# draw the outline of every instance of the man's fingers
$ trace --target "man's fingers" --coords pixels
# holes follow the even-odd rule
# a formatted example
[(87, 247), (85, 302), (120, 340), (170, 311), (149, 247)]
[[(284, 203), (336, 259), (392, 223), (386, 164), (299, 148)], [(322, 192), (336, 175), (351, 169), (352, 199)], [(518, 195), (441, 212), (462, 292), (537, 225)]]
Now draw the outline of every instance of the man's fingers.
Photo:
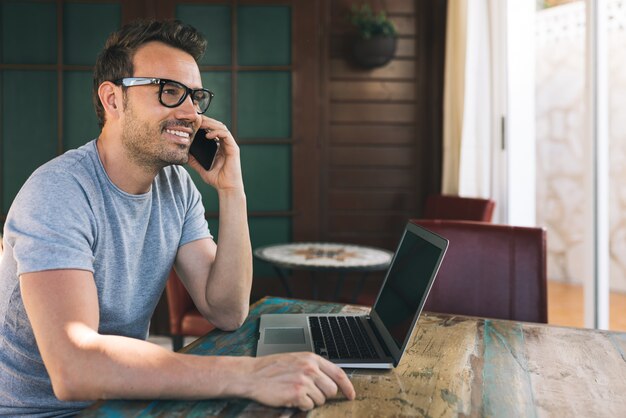
[(343, 370), (339, 367), (327, 360), (321, 358), (320, 368), (328, 377), (334, 381), (342, 392), (348, 399), (353, 400), (356, 395), (355, 390), (351, 382)]
[(327, 360), (313, 353), (289, 353), (257, 358), (256, 360), (258, 365), (256, 374), (268, 381), (268, 384), (255, 389), (259, 390), (252, 398), (268, 404), (277, 406), (282, 405), (290, 407), (297, 407), (302, 410), (307, 411), (317, 406), (325, 405), (327, 399), (335, 397), (340, 388), (345, 397), (351, 400), (355, 398), (355, 392), (352, 384), (343, 370)]
[(220, 125), (224, 126), (226, 125), (222, 122), (216, 119), (203, 115), (202, 118), (202, 124), (209, 123), (207, 124), (216, 125)]
[(314, 384), (312, 384), (310, 388), (307, 389), (306, 393), (306, 397), (310, 399), (313, 403), (309, 409), (311, 409), (315, 406), (320, 406), (324, 404), (326, 400), (326, 397), (318, 387)]
[(326, 399), (337, 395), (338, 388), (337, 384), (327, 375), (322, 371), (321, 371), (320, 375), (315, 379), (315, 383)]
[(307, 411), (313, 409), (316, 405), (312, 398), (310, 397), (305, 393), (306, 394), (303, 394), (299, 400), (298, 405), (297, 405), (299, 409), (303, 411)]
[(222, 129), (215, 129), (208, 132), (207, 137), (211, 139), (223, 139), (231, 137), (232, 135), (228, 130)]
[(226, 133), (230, 134), (230, 132), (227, 126), (221, 122), (214, 119), (209, 118), (205, 118), (201, 124), (201, 128), (205, 129), (211, 133), (217, 131), (228, 132)]

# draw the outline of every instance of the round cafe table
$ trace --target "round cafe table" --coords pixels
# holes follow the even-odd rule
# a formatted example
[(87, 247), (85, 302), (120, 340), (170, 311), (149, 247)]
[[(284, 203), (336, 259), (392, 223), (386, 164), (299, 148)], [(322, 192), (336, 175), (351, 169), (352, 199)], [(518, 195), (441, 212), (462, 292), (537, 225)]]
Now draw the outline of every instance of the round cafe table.
[(368, 274), (373, 271), (386, 270), (392, 260), (393, 253), (387, 250), (373, 247), (339, 243), (317, 242), (300, 242), (296, 243), (279, 244), (260, 247), (254, 250), (254, 255), (259, 259), (269, 263), (274, 267), (286, 291), (288, 297), (294, 297), (285, 270), (305, 270), (311, 272), (313, 299), (319, 299), (319, 284), (316, 276), (316, 272), (339, 272), (339, 277), (334, 294), (334, 300), (338, 299), (341, 294), (346, 272), (362, 272), (363, 276), (353, 294), (353, 301), (358, 296)]

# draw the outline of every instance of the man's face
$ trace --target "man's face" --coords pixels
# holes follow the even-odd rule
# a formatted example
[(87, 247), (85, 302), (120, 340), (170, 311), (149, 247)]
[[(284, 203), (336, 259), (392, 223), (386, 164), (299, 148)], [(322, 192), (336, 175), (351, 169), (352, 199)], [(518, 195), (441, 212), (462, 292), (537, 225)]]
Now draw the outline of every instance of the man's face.
[[(163, 106), (159, 101), (159, 85), (154, 85), (132, 87), (125, 89), (124, 108), (122, 124), (122, 143), (131, 160), (149, 169), (158, 169), (171, 164), (185, 164), (188, 160), (188, 151), (194, 134), (200, 126), (201, 118), (195, 109), (189, 96), (179, 107), (171, 108)], [(143, 46), (137, 51), (133, 60), (134, 68), (134, 77), (145, 77), (164, 78), (177, 81), (191, 88), (202, 88), (198, 66), (192, 56), (180, 50), (158, 42), (152, 42)]]

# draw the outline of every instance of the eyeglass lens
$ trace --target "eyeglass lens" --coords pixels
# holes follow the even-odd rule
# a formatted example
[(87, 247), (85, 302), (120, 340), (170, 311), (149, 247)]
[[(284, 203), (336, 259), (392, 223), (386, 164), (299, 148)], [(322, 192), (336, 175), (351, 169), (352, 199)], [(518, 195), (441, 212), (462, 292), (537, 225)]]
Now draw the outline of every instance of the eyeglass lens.
[[(175, 82), (167, 81), (169, 82), (164, 83), (161, 90), (161, 100), (164, 105), (172, 107), (178, 106), (183, 102), (187, 95), (187, 90), (185, 86)], [(193, 90), (192, 95), (192, 100), (196, 109), (200, 113), (204, 113), (207, 109), (210, 103), (211, 99), (210, 93), (204, 90)]]

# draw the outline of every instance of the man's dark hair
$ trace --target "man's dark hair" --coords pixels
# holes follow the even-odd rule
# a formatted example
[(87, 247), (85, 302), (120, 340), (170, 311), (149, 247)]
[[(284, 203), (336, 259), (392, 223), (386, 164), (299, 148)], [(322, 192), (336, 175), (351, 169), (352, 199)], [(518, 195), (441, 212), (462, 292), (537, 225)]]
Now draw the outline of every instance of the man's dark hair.
[(197, 62), (205, 51), (207, 42), (203, 35), (194, 28), (177, 20), (158, 21), (152, 20), (143, 20), (130, 23), (110, 35), (96, 61), (93, 82), (93, 101), (100, 128), (104, 126), (105, 118), (104, 109), (98, 95), (98, 88), (103, 81), (113, 81), (121, 78), (133, 76), (133, 58), (137, 50), (143, 45), (149, 42), (157, 41), (189, 53)]

